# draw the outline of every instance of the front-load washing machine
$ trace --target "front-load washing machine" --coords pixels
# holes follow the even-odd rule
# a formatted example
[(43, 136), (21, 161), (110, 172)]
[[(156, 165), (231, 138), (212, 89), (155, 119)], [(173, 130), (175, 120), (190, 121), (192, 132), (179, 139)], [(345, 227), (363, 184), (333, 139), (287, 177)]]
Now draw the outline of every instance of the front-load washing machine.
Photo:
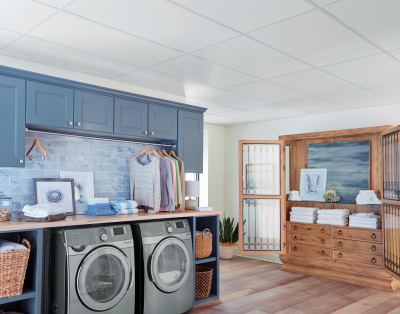
[(189, 224), (185, 218), (178, 220), (174, 220), (138, 223), (133, 226), (136, 256), (136, 270), (137, 290), (141, 292), (137, 296), (136, 304), (137, 306), (137, 313), (154, 314), (178, 314), (187, 312), (193, 307), (194, 293), (194, 273), (192, 243), (192, 239)]
[(71, 314), (88, 314), (92, 313), (123, 314), (134, 313), (135, 301), (134, 247), (131, 226), (125, 225), (106, 226), (75, 229), (66, 229), (46, 232), (45, 237), (46, 252), (45, 259), (45, 272), (44, 313)]

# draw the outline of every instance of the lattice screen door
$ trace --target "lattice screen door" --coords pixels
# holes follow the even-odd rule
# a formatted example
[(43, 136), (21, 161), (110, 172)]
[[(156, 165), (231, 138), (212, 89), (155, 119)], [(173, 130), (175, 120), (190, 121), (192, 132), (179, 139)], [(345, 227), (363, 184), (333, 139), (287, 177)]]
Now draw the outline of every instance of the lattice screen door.
[(286, 240), (284, 228), (286, 221), (285, 199), (286, 195), (285, 188), (285, 146), (283, 141), (239, 141), (239, 248), (241, 254), (285, 254), (285, 248), (284, 244)]
[(400, 280), (400, 183), (400, 169), (399, 165), (400, 161), (400, 152), (399, 147), (400, 127), (394, 127), (384, 132), (382, 139), (383, 171), (383, 218), (384, 252), (384, 269), (392, 276)]

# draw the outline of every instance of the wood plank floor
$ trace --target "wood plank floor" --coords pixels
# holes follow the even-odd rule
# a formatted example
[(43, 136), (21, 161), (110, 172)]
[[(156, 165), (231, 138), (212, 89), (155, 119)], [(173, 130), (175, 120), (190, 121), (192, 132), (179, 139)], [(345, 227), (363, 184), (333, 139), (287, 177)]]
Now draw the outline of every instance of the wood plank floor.
[(364, 313), (372, 314), (395, 313), (400, 313), (400, 291), (393, 293), (355, 285), (324, 279), (286, 272), (280, 270), (281, 265), (250, 259), (235, 256), (232, 261), (221, 260), (220, 269), (220, 299), (196, 306), (190, 313), (195, 314), (213, 314), (228, 313), (232, 314), (297, 313), (343, 313), (347, 314)]

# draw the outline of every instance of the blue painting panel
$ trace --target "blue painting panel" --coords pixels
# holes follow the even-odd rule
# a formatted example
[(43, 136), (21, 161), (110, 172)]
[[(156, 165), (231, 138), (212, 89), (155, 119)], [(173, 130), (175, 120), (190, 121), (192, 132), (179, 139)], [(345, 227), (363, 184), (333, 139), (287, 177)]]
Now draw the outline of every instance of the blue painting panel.
[(355, 203), (355, 199), (360, 190), (370, 190), (370, 141), (352, 141), (350, 142), (324, 143), (320, 144), (313, 144), (309, 145), (309, 159), (308, 168), (327, 168), (327, 189), (333, 189), (337, 191), (341, 198), (340, 203)]

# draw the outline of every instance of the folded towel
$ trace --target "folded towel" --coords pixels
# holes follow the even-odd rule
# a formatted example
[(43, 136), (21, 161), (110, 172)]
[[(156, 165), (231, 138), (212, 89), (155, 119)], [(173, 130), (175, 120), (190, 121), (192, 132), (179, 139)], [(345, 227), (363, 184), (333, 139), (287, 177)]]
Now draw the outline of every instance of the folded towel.
[(315, 218), (315, 219), (317, 218), (317, 214), (316, 213), (312, 214), (314, 213), (302, 213), (290, 212), (290, 216), (304, 217), (307, 218)]
[(138, 202), (134, 200), (126, 200), (125, 203), (127, 204), (127, 208), (134, 209), (138, 207)]
[(349, 225), (351, 227), (365, 228), (370, 229), (381, 229), (381, 225), (380, 223), (372, 225), (361, 224), (361, 223), (350, 222)]
[(38, 218), (27, 216), (25, 215), (23, 211), (19, 210), (18, 211), (14, 211), (14, 216), (18, 221), (27, 222), (48, 222), (62, 220), (66, 219), (66, 214), (48, 215), (50, 216)]
[(372, 217), (368, 218), (354, 217), (350, 216), (350, 222), (363, 223), (376, 223), (381, 222), (381, 218), (374, 218)]
[(110, 202), (108, 198), (88, 198), (87, 204), (89, 205), (102, 204)]
[(66, 210), (63, 208), (49, 205), (45, 204), (39, 204), (31, 206), (26, 204), (22, 210), (23, 211), (25, 216), (27, 216), (37, 218), (42, 218), (47, 217), (51, 215), (66, 214)]
[(136, 214), (138, 213), (138, 209), (136, 208), (132, 209), (117, 210), (119, 211), (115, 212), (119, 215), (124, 214), (122, 215), (132, 214)]
[(305, 207), (298, 207), (294, 206), (290, 209), (292, 209), (292, 212), (301, 213), (299, 212), (304, 213), (313, 213), (320, 209), (319, 208)]
[(333, 215), (329, 214), (318, 214), (318, 219), (327, 220), (339, 220), (348, 218), (350, 216), (347, 214), (337, 214)]
[(197, 211), (204, 212), (209, 212), (213, 211), (213, 208), (211, 207), (195, 207), (196, 212)]
[(318, 209), (318, 214), (322, 214), (333, 215), (349, 214), (350, 212), (350, 210), (348, 209), (320, 209), (319, 211)]
[(136, 201), (131, 200), (127, 200), (122, 202), (118, 202), (118, 199), (117, 202), (112, 202), (110, 203), (113, 208), (117, 210), (123, 210), (137, 208), (138, 204)]
[(1, 239), (0, 240), (0, 251), (1, 253), (6, 252), (17, 251), (22, 250), (26, 250), (27, 248), (23, 245), (5, 240)]
[(290, 221), (294, 222), (311, 223), (315, 223), (316, 221), (316, 219), (314, 218), (308, 218), (301, 216), (300, 217), (296, 216), (291, 216), (290, 219)]
[(117, 199), (116, 202), (119, 203), (125, 202), (125, 199), (121, 197)]
[(88, 205), (87, 206), (88, 209), (95, 210), (109, 210), (111, 209), (111, 205), (110, 203), (106, 203), (104, 204)]
[(84, 212), (85, 215), (96, 216), (114, 215), (115, 215), (115, 211), (111, 210), (99, 210), (89, 209)]
[(346, 226), (348, 225), (348, 221), (347, 219), (335, 220), (324, 220), (318, 219), (317, 222), (317, 224), (324, 224), (331, 225)]
[(368, 212), (370, 213), (356, 213), (351, 215), (350, 217), (365, 218), (369, 218), (369, 217), (373, 218), (378, 217), (380, 218), (382, 216), (376, 215), (372, 212)]
[(111, 203), (111, 207), (115, 210), (126, 210), (127, 208), (127, 204), (124, 202), (120, 202), (122, 203)]

